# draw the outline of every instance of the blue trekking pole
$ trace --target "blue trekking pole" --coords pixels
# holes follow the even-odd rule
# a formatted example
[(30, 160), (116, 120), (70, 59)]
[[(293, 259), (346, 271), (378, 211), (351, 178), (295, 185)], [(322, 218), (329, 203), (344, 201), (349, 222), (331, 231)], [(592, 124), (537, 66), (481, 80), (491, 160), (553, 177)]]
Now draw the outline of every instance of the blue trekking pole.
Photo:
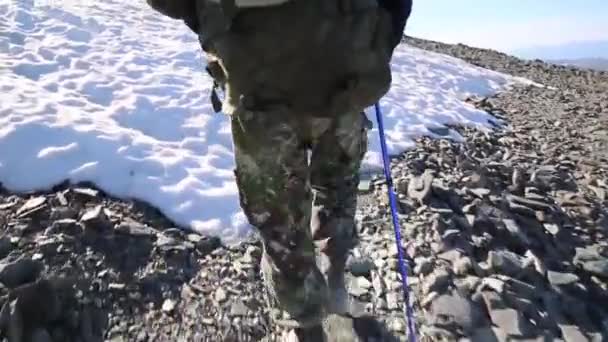
[(389, 200), (397, 247), (399, 268), (400, 270), (402, 281), (403, 295), (405, 306), (405, 315), (408, 322), (408, 326), (409, 342), (416, 342), (416, 336), (412, 305), (411, 305), (409, 296), (408, 273), (407, 265), (405, 261), (401, 244), (401, 237), (400, 226), (398, 220), (396, 198), (393, 188), (393, 183), (390, 168), (390, 162), (387, 149), (383, 121), (381, 109), (379, 103), (375, 103), (375, 109), (377, 118), (380, 142), (384, 166), (384, 172), (387, 184)]

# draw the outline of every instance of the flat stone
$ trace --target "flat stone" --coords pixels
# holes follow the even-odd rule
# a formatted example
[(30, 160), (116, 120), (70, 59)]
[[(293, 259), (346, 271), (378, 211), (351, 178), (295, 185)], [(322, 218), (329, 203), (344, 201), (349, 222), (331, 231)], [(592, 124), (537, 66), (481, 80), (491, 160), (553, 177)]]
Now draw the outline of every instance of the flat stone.
[(372, 287), (372, 283), (364, 277), (355, 277), (350, 279), (349, 286), (349, 293), (356, 297), (358, 297), (364, 295), (364, 294), (369, 293), (369, 289)]
[(425, 294), (434, 291), (442, 293), (447, 287), (450, 279), (450, 275), (445, 269), (441, 268), (436, 270), (425, 279), (423, 286), (423, 291)]
[(469, 192), (476, 196), (480, 198), (484, 198), (490, 195), (491, 192), (490, 189), (484, 188), (472, 188), (474, 189), (469, 189)]
[(102, 230), (107, 228), (110, 226), (110, 222), (108, 218), (105, 213), (103, 206), (99, 205), (95, 207), (86, 211), (81, 217), (80, 222), (87, 228), (91, 228), (97, 230)]
[(72, 189), (72, 192), (78, 195), (81, 195), (86, 197), (95, 198), (99, 196), (99, 191), (94, 189), (81, 187), (76, 188)]
[(456, 249), (452, 249), (450, 250), (442, 253), (438, 255), (438, 258), (449, 262), (453, 262), (461, 258), (463, 254), (462, 251)]
[(240, 300), (237, 300), (232, 303), (230, 311), (231, 315), (236, 316), (245, 316), (249, 310), (247, 306)]
[(50, 215), (50, 219), (56, 221), (56, 220), (69, 219), (77, 219), (79, 214), (79, 213), (76, 209), (66, 206), (62, 206), (64, 207), (56, 207), (52, 209)]
[(497, 251), (490, 251), (488, 255), (488, 263), (492, 268), (494, 270), (498, 272), (513, 276), (519, 276), (524, 269), (525, 264), (524, 262), (524, 258), (512, 252), (505, 250), (499, 250)]
[(482, 279), (482, 285), (484, 288), (488, 288), (493, 290), (499, 294), (501, 294), (504, 292), (505, 288), (506, 285), (504, 281), (496, 278), (490, 277)]
[(525, 319), (520, 312), (514, 309), (507, 307), (499, 295), (493, 292), (483, 291), (482, 296), (486, 304), (491, 319), (493, 323), (508, 335), (526, 336), (528, 332), (525, 326)]
[(511, 204), (511, 202), (519, 204), (535, 210), (540, 210), (545, 211), (547, 212), (552, 211), (552, 208), (549, 204), (539, 201), (514, 195), (507, 195), (507, 199)]
[(463, 257), (461, 258), (456, 260), (453, 264), (453, 269), (454, 273), (458, 276), (462, 276), (466, 275), (472, 271), (473, 267), (473, 263), (471, 258), (467, 257)]
[(574, 263), (581, 263), (585, 261), (589, 261), (601, 259), (602, 257), (599, 251), (599, 247), (597, 246), (589, 246), (585, 248), (576, 248), (575, 251)]
[(417, 201), (421, 204), (425, 204), (431, 196), (432, 192), (432, 184), (435, 177), (432, 170), (426, 169), (422, 176), (413, 179), (409, 182), (408, 187), (408, 197)]
[(504, 224), (506, 229), (508, 230), (510, 234), (522, 244), (526, 246), (530, 245), (530, 241), (529, 237), (525, 234), (519, 225), (515, 220), (511, 219), (504, 219), (502, 220)]
[(24, 217), (28, 215), (28, 214), (45, 205), (47, 200), (46, 197), (42, 196), (37, 196), (39, 197), (35, 197), (31, 198), (24, 203), (15, 213), (17, 217)]
[(125, 220), (116, 226), (115, 229), (119, 232), (130, 235), (143, 237), (148, 236), (152, 236), (156, 234), (154, 229), (144, 224), (131, 220)]
[(608, 278), (608, 259), (601, 259), (603, 260), (599, 260), (587, 261), (582, 264), (582, 268), (587, 271), (597, 276), (604, 278)]
[(590, 341), (590, 339), (581, 331), (579, 327), (573, 325), (557, 324), (561, 332), (565, 342), (581, 342)]
[(481, 282), (481, 278), (475, 276), (469, 275), (464, 278), (456, 279), (455, 281), (455, 285), (461, 293), (465, 294), (466, 293), (470, 294), (474, 292), (480, 284)]
[(11, 202), (0, 204), (0, 210), (7, 210), (12, 208), (18, 203), (13, 201), (14, 202)]
[(68, 218), (69, 219), (60, 219), (53, 222), (52, 224), (45, 232), (46, 235), (57, 234), (61, 233), (74, 236), (79, 234), (83, 232), (83, 227), (79, 224), (77, 220)]
[(418, 275), (427, 275), (432, 272), (433, 268), (433, 259), (431, 258), (419, 257), (414, 259), (414, 262), (416, 266), (414, 268), (414, 273)]
[(569, 285), (575, 283), (579, 281), (579, 277), (574, 274), (568, 273), (564, 273), (552, 271), (548, 270), (550, 271), (547, 271), (547, 277), (550, 283), (555, 286), (565, 285)]
[(477, 322), (481, 321), (481, 313), (478, 308), (475, 307), (473, 303), (456, 292), (452, 292), (451, 294), (442, 295), (432, 301), (430, 312), (429, 323), (442, 326), (456, 326), (468, 333), (466, 335), (470, 334), (474, 328)]

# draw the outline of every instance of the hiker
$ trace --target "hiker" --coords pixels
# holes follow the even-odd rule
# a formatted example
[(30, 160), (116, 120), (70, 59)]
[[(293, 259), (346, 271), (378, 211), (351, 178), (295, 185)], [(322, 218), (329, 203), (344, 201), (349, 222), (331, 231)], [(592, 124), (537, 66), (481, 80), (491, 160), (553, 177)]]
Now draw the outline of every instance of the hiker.
[(214, 88), (212, 99), (216, 110), (230, 116), (236, 165), (235, 172), (241, 206), (249, 221), (259, 232), (263, 242), (263, 254), (260, 266), (268, 293), (276, 306), (288, 314), (288, 319), (277, 318), (275, 323), (295, 327), (299, 335), (318, 330), (327, 313), (348, 314), (348, 297), (344, 282), (344, 270), (349, 252), (358, 241), (354, 217), (360, 165), (367, 148), (367, 131), (371, 124), (362, 111), (376, 102), (388, 91), (391, 82), (390, 61), (395, 47), (400, 41), (413, 3), (409, 0), (146, 0), (154, 9), (170, 17), (183, 20), (198, 36), (209, 63), (207, 69), (218, 88), (224, 91), (225, 97), (222, 103)]

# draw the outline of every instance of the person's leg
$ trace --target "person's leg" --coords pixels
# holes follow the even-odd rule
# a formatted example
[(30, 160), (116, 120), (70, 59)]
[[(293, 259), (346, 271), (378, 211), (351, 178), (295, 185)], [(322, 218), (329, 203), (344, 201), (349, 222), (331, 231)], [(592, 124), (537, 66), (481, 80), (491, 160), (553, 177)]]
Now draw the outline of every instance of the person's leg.
[[(311, 225), (313, 237), (321, 252), (327, 256), (329, 261), (329, 266), (325, 271), (332, 297), (330, 304), (331, 312), (344, 313), (347, 309), (347, 295), (344, 288), (344, 269), (349, 252), (357, 244), (357, 231), (354, 217), (357, 204), (357, 192), (361, 162), (367, 150), (367, 132), (370, 123), (364, 113), (349, 113), (334, 119), (328, 129), (322, 132), (314, 139), (311, 160), (311, 184), (314, 192)], [(315, 133), (313, 128), (313, 137)]]
[(234, 144), (236, 167), (236, 177), (239, 190), (241, 206), (252, 225), (258, 229), (263, 240), (264, 250), (261, 267), (269, 293), (280, 309), (286, 311), (295, 322), (302, 326), (318, 325), (323, 318), (325, 304), (327, 297), (327, 287), (323, 276), (316, 266), (315, 251), (310, 229), (310, 216), (312, 201), (309, 180), (309, 170), (306, 144), (301, 139), (300, 128), (291, 120), (287, 119), (288, 114), (283, 112), (251, 112), (239, 110), (232, 116), (232, 131)]

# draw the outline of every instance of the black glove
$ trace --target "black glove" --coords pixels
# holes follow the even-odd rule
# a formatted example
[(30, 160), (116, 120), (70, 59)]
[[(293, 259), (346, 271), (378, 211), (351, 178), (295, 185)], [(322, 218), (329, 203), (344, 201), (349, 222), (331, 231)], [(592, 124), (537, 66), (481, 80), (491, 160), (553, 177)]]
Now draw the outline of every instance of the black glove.
[(393, 27), (394, 39), (394, 47), (400, 43), (403, 36), (407, 21), (410, 16), (412, 10), (412, 6), (413, 0), (378, 0), (379, 5), (385, 9), (391, 14)]

